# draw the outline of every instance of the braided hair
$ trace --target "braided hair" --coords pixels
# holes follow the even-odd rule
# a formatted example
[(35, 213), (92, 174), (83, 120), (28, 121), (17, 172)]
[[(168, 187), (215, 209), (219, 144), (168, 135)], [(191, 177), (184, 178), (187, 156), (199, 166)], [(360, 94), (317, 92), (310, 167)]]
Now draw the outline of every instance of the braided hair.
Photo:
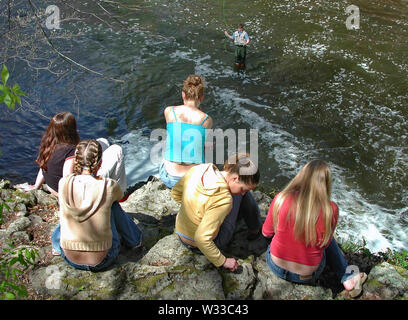
[(78, 143), (75, 153), (74, 166), (74, 175), (80, 175), (83, 170), (87, 170), (96, 176), (99, 164), (102, 158), (102, 148), (100, 144), (95, 140), (91, 139), (87, 139), (82, 141)]

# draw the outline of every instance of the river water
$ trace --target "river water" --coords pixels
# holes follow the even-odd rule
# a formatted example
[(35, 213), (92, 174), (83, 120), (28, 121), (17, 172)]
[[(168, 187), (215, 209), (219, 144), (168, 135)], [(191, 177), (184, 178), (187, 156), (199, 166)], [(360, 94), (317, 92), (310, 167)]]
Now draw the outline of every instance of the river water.
[[(199, 74), (205, 77), (206, 89), (202, 109), (214, 118), (213, 128), (258, 130), (258, 154), (263, 189), (282, 189), (304, 164), (315, 158), (324, 159), (330, 164), (334, 178), (332, 199), (340, 206), (340, 219), (336, 232), (339, 238), (360, 241), (364, 238), (371, 251), (408, 248), (407, 140), (408, 134), (407, 90), (408, 68), (408, 1), (309, 1), (213, 0), (193, 1), (189, 0), (167, 1), (132, 1), (140, 6), (139, 10), (126, 16), (127, 30), (114, 30), (99, 22), (88, 23), (83, 35), (72, 40), (66, 52), (78, 62), (116, 78), (126, 80), (125, 84), (98, 79), (94, 75), (83, 73), (57, 82), (52, 75), (40, 73), (35, 80), (27, 80), (24, 66), (14, 65), (12, 79), (38, 98), (41, 113), (47, 117), (63, 110), (69, 110), (76, 115), (81, 138), (106, 136), (113, 142), (121, 144), (125, 151), (128, 180), (130, 185), (158, 172), (157, 166), (151, 163), (149, 156), (155, 142), (149, 140), (153, 129), (166, 128), (162, 112), (167, 105), (181, 104), (181, 84), (188, 74)], [(15, 182), (34, 181), (37, 170), (34, 163), (42, 134), (49, 120), (39, 114), (23, 110), (6, 114), (2, 109), (0, 174)], [(239, 23), (244, 23), (251, 40), (248, 50), (246, 69), (238, 73), (234, 69), (234, 47), (224, 35), (225, 28), (231, 34)], [(352, 4), (360, 8), (360, 29), (346, 29), (346, 7)], [(76, 22), (66, 22), (61, 28), (76, 28)], [(68, 89), (73, 83), (76, 91)]]

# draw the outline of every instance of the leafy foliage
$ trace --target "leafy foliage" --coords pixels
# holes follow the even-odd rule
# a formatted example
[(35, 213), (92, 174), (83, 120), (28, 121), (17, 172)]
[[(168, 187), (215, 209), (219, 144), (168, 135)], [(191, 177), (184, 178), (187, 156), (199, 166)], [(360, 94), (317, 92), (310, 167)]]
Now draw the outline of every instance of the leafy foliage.
[(22, 274), (30, 265), (34, 265), (35, 257), (39, 255), (36, 249), (30, 248), (23, 248), (17, 249), (15, 245), (10, 241), (7, 242), (8, 247), (3, 250), (6, 254), (0, 259), (0, 300), (12, 300), (17, 298), (17, 296), (21, 298), (27, 297), (27, 290), (23, 284), (18, 284), (18, 279), (17, 274)]
[(13, 87), (10, 88), (6, 86), (7, 82), (9, 78), (9, 72), (6, 66), (4, 65), (3, 64), (3, 69), (1, 73), (1, 78), (2, 84), (0, 84), (0, 94), (3, 93), (0, 97), (0, 103), (5, 103), (9, 109), (14, 110), (16, 102), (21, 105), (21, 100), (20, 96), (25, 95), (27, 94), (23, 92), (22, 92), (18, 84), (14, 84)]
[(394, 251), (396, 250), (392, 251), (389, 249), (388, 249), (386, 255), (385, 253), (386, 258), (389, 262), (393, 264), (401, 267), (408, 270), (408, 251), (404, 250), (403, 250), (400, 252)]
[(356, 253), (361, 253), (366, 257), (371, 257), (372, 255), (371, 251), (366, 247), (366, 241), (363, 237), (362, 239), (362, 243), (358, 243), (350, 241), (343, 241), (340, 239), (336, 239), (340, 248), (345, 252)]
[(0, 224), (3, 224), (4, 223), (3, 218), (3, 210), (5, 209), (10, 210), (9, 206), (1, 199), (0, 200)]

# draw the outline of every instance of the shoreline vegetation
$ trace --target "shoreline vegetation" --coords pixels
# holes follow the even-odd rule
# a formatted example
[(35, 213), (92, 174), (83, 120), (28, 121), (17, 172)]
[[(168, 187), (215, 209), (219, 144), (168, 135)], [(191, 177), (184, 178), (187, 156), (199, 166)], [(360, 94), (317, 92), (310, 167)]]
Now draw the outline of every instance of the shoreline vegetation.
[[(92, 299), (101, 298), (115, 299), (116, 295), (105, 291), (95, 296), (86, 295), (73, 297), (64, 293), (53, 294), (51, 290), (40, 290), (38, 284), (38, 274), (42, 269), (42, 281), (47, 281), (43, 276), (49, 274), (48, 267), (57, 265), (66, 269), (65, 274), (75, 273), (61, 258), (52, 256), (50, 235), (58, 222), (58, 200), (41, 189), (25, 192), (16, 189), (6, 180), (0, 180), (0, 266), (0, 299), (21, 299), (34, 300), (57, 299)], [(203, 271), (211, 268), (207, 265), (199, 267), (196, 262), (180, 266), (176, 262), (172, 269), (161, 273), (157, 271), (158, 266), (167, 267), (170, 258), (157, 253), (155, 248), (163, 241), (171, 241), (165, 246), (178, 245), (177, 240), (172, 244), (175, 217), (177, 210), (171, 202), (169, 190), (152, 176), (146, 181), (129, 188), (131, 192), (129, 199), (121, 204), (125, 211), (132, 215), (133, 219), (143, 227), (145, 248), (140, 256), (130, 258), (125, 251), (119, 257), (119, 265), (133, 268), (151, 254), (155, 256), (156, 261), (148, 263), (150, 268), (155, 268), (154, 274), (150, 271), (133, 280), (137, 292), (142, 291), (140, 296), (129, 295), (127, 299), (157, 299), (162, 297), (157, 293), (152, 292), (151, 286), (158, 281), (164, 281), (163, 277), (177, 271), (183, 275), (191, 273), (204, 278)], [(305, 296), (288, 295), (275, 297), (263, 282), (272, 275), (263, 269), (261, 260), (266, 247), (259, 245), (246, 251), (240, 237), (240, 227), (236, 233), (236, 247), (231, 249), (231, 254), (237, 256), (244, 269), (248, 267), (257, 279), (252, 284), (251, 294), (236, 296), (240, 280), (230, 278), (232, 274), (220, 271), (223, 294), (217, 295), (216, 299), (281, 299), (285, 300), (312, 299), (342, 299), (342, 286), (337, 283), (333, 273), (327, 265), (315, 288), (329, 290), (323, 294), (301, 293)], [(364, 239), (362, 243), (349, 241), (339, 242), (349, 264), (358, 266), (360, 272), (366, 272), (369, 276), (374, 269), (385, 265), (394, 269), (408, 285), (408, 262), (407, 251), (389, 250), (385, 252), (372, 253), (365, 245)], [(367, 291), (360, 299), (366, 300), (375, 299), (408, 299), (408, 287), (395, 291), (391, 279), (370, 278), (362, 291)], [(80, 272), (87, 280), (72, 282), (73, 278), (62, 279), (68, 287), (73, 287), (78, 293), (97, 285), (98, 281), (102, 283), (109, 279), (110, 269), (104, 278), (105, 271), (94, 275), (89, 272)], [(267, 210), (277, 190), (265, 191), (258, 187), (253, 193), (260, 206), (262, 218), (265, 219)], [(390, 283), (390, 292), (394, 292), (394, 296), (376, 292), (383, 287)], [(159, 200), (160, 206), (147, 197), (147, 193)], [(176, 286), (176, 277), (166, 290)], [(196, 299), (193, 293), (183, 299)], [(298, 287), (293, 285), (292, 291), (297, 293)], [(168, 299), (178, 299), (177, 294)], [(267, 276), (262, 278), (265, 271)]]

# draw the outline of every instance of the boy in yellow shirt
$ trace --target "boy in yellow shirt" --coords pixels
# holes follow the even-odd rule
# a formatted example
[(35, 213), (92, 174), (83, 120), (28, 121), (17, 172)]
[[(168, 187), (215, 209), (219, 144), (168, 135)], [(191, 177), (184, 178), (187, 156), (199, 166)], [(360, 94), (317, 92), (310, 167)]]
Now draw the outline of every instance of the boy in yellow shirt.
[(239, 211), (241, 212), (248, 226), (250, 234), (254, 235), (258, 234), (261, 227), (260, 213), (256, 202), (248, 191), (253, 190), (259, 182), (260, 175), (257, 167), (247, 154), (237, 154), (226, 161), (223, 171), (219, 171), (214, 164), (201, 164), (190, 169), (173, 188), (171, 193), (174, 199), (182, 205), (177, 216), (175, 230), (183, 244), (188, 247), (197, 248), (217, 267), (222, 266), (232, 271), (236, 270), (238, 266), (236, 259), (232, 258), (226, 258), (221, 252), (219, 248), (227, 245), (232, 238)]

